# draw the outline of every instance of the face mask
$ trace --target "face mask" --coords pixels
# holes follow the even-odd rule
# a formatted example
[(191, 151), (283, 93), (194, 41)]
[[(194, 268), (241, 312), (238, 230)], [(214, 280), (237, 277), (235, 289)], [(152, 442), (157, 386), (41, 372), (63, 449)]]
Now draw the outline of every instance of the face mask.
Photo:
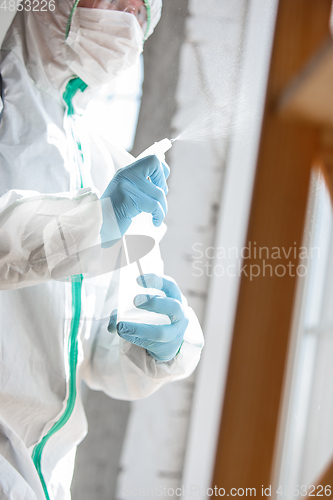
[(66, 41), (67, 45), (67, 60), (69, 68), (88, 85), (93, 88), (100, 86), (110, 81), (122, 72), (135, 64), (143, 49), (143, 32), (135, 16), (126, 12), (112, 10), (81, 8), (77, 8), (73, 18), (70, 32)]

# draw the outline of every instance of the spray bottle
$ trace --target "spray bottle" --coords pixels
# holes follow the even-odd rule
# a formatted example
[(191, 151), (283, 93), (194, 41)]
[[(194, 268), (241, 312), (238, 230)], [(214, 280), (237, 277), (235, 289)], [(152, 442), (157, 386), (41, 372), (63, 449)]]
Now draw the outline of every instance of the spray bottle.
[[(170, 320), (165, 314), (159, 314), (143, 310), (134, 306), (133, 300), (136, 295), (141, 294), (160, 296), (166, 296), (163, 292), (156, 289), (151, 289), (141, 287), (136, 280), (138, 276), (150, 273), (160, 275), (164, 274), (164, 265), (160, 254), (159, 243), (163, 237), (166, 231), (166, 226), (163, 222), (160, 227), (155, 227), (152, 222), (152, 214), (142, 213), (133, 219), (130, 227), (123, 238), (124, 252), (126, 261), (120, 272), (117, 321), (126, 321), (138, 323), (145, 323), (159, 325), (166, 324), (170, 324)], [(155, 240), (155, 246), (149, 253), (139, 260), (131, 264), (128, 253), (126, 241), (126, 235), (144, 235), (149, 236)], [(156, 155), (161, 162), (165, 161), (165, 154), (172, 146), (172, 141), (166, 138), (153, 144), (140, 154), (136, 159), (140, 159), (150, 155)]]
[(142, 158), (146, 157), (150, 155), (156, 155), (160, 161), (165, 161), (165, 153), (169, 150), (170, 150), (174, 141), (175, 140), (170, 140), (166, 138), (162, 140), (157, 142), (156, 142), (140, 154), (136, 159), (138, 160)]

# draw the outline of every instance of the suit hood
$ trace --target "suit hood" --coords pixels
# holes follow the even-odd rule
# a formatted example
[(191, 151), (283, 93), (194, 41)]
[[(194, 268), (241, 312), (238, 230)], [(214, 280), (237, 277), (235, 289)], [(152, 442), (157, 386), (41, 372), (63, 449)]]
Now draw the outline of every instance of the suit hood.
[[(2, 59), (5, 55), (10, 50), (25, 67), (30, 77), (38, 88), (52, 95), (56, 100), (60, 100), (69, 80), (76, 76), (69, 66), (69, 47), (66, 41), (71, 28), (71, 24), (79, 1), (67, 0), (48, 0), (47, 11), (27, 11), (23, 10), (17, 13), (2, 45)], [(147, 33), (142, 37), (146, 38), (152, 34), (161, 16), (162, 0), (144, 0), (147, 8), (148, 16)]]

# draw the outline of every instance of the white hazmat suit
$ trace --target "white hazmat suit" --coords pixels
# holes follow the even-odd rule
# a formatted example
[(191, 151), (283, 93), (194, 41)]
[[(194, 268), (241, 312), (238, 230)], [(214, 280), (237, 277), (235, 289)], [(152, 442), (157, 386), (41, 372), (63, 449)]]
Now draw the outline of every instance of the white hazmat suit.
[[(173, 360), (165, 363), (156, 362), (145, 350), (107, 332), (108, 319), (115, 302), (117, 283), (116, 271), (88, 280), (79, 278), (66, 282), (52, 280), (45, 248), (52, 254), (59, 245), (59, 237), (66, 241), (71, 253), (99, 244), (102, 215), (100, 197), (118, 168), (131, 162), (130, 154), (120, 152), (95, 135), (82, 116), (75, 114), (75, 110), (92, 94), (96, 85), (131, 65), (140, 52), (132, 38), (138, 36), (140, 26), (134, 16), (121, 12), (104, 17), (90, 9), (77, 9), (71, 0), (55, 0), (55, 9), (44, 12), (21, 11), (16, 16), (3, 44), (0, 54), (0, 71), (3, 84), (0, 131), (0, 308), (1, 328), (0, 357), (1, 366), (0, 389), (0, 499), (21, 500), (69, 500), (76, 446), (87, 433), (87, 425), (80, 394), (80, 384), (82, 379), (91, 387), (119, 399), (132, 400), (148, 396), (165, 383), (183, 378), (191, 374), (199, 360), (203, 342), (201, 329), (193, 312), (189, 309), (190, 320), (180, 352)], [(75, 74), (84, 79), (89, 86), (83, 93), (79, 90), (66, 106), (62, 95)], [(161, 0), (150, 0), (150, 34), (159, 20)], [(122, 49), (117, 49), (117, 39), (105, 41), (104, 34), (116, 22), (118, 38), (123, 38)], [(106, 43), (108, 47), (92, 60), (86, 39), (98, 45)], [(54, 225), (62, 231), (51, 230)]]

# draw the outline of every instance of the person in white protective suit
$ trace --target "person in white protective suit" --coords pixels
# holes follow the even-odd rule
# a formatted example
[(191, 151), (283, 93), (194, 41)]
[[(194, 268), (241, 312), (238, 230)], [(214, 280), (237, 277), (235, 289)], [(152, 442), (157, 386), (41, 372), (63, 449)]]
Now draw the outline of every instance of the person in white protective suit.
[(151, 274), (137, 281), (142, 286), (160, 288), (167, 295), (158, 299), (139, 296), (135, 306), (169, 316), (170, 324), (166, 326), (138, 325), (122, 322), (115, 325), (108, 318), (117, 305), (117, 269), (88, 279), (78, 271), (70, 257), (66, 262), (64, 280), (53, 279), (53, 272), (66, 256), (78, 255), (83, 269), (89, 269), (91, 258), (85, 249), (98, 248), (106, 242), (119, 240), (129, 228), (132, 219), (141, 212), (150, 213), (156, 227), (161, 224), (166, 210), (165, 196), (168, 167), (153, 156), (136, 162), (128, 153), (120, 151), (90, 130), (83, 111), (85, 104), (98, 88), (135, 63), (142, 50), (144, 39), (151, 34), (160, 17), (161, 0), (112, 0), (99, 6), (71, 0), (51, 0), (46, 11), (28, 11), (25, 7), (17, 13), (4, 41), (0, 54), (1, 93), (0, 108), (0, 307), (1, 329), (0, 357), (1, 365), (0, 392), (0, 499), (41, 500), (69, 500), (76, 447), (88, 430), (80, 393), (81, 380), (114, 398), (132, 400), (149, 396), (166, 382), (184, 378), (191, 374), (198, 363), (203, 343), (202, 334), (198, 321), (172, 279)]

